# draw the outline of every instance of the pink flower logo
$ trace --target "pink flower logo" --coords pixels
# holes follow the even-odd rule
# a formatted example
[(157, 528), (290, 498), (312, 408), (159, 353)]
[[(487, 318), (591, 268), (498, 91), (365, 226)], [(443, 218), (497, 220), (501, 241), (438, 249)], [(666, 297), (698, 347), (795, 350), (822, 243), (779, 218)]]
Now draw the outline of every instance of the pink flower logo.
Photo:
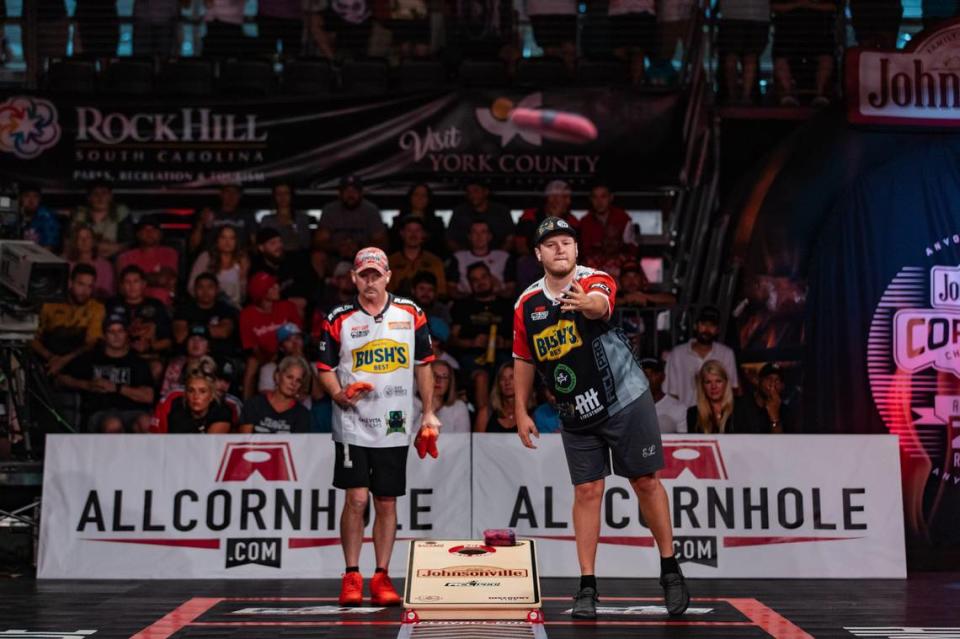
[(18, 158), (31, 159), (40, 155), (43, 151), (56, 145), (61, 135), (61, 128), (58, 121), (58, 113), (54, 104), (46, 100), (23, 96), (15, 96), (0, 104), (0, 151), (13, 154)]

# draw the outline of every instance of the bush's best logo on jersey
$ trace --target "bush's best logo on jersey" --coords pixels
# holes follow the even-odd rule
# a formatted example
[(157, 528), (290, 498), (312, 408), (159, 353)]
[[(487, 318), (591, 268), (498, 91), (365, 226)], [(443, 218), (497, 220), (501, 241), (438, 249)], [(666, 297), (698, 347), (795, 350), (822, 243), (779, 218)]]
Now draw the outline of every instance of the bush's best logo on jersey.
[(533, 340), (537, 357), (541, 361), (559, 359), (572, 350), (581, 346), (583, 342), (577, 330), (575, 322), (568, 320), (561, 320), (556, 324), (534, 335)]
[(410, 364), (409, 349), (408, 345), (390, 339), (379, 339), (371, 342), (359, 348), (352, 351), (353, 365), (353, 372), (361, 371), (380, 374), (393, 372), (401, 368), (409, 368)]

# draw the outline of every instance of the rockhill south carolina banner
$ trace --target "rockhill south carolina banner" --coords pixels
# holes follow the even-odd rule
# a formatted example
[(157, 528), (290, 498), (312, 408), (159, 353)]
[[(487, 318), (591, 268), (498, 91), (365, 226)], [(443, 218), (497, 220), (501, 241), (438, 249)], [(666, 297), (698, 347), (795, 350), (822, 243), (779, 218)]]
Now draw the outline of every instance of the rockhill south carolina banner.
[[(599, 175), (624, 188), (675, 183), (678, 177), (682, 115), (680, 94), (640, 95), (605, 89), (579, 89), (575, 91), (512, 92), (468, 91), (357, 101), (318, 102), (292, 98), (251, 101), (115, 100), (98, 96), (95, 102), (58, 96), (16, 95), (0, 100), (0, 172), (8, 179), (38, 181), (48, 186), (63, 186), (100, 178), (127, 188), (199, 187), (232, 180), (256, 184), (281, 178), (323, 186), (332, 185), (346, 173), (360, 174), (370, 183), (448, 182), (459, 185), (468, 178), (483, 177), (498, 189), (541, 187), (545, 176), (583, 183)], [(517, 129), (507, 117), (514, 106), (568, 110), (590, 117), (600, 130), (597, 141), (581, 145), (548, 140), (531, 131)]]
[[(48, 437), (38, 575), (48, 578), (335, 578), (343, 568), (337, 528), (343, 493), (331, 487), (333, 451), (329, 436), (120, 436), (104, 438), (62, 435)], [(721, 577), (905, 577), (903, 523), (895, 437), (887, 436), (669, 436), (664, 443), (668, 465), (663, 474), (671, 496), (678, 551), (687, 575)], [(559, 436), (543, 436), (536, 451), (525, 450), (514, 435), (443, 435), (440, 458), (421, 460), (411, 453), (407, 496), (399, 500), (399, 540), (390, 569), (403, 575), (407, 539), (480, 539), (484, 529), (510, 527), (539, 541), (539, 568), (546, 577), (578, 575), (570, 512), (572, 494)], [(610, 479), (605, 496), (598, 571), (605, 576), (656, 576), (657, 552), (624, 480)], [(373, 567), (372, 548), (366, 543), (361, 567)]]

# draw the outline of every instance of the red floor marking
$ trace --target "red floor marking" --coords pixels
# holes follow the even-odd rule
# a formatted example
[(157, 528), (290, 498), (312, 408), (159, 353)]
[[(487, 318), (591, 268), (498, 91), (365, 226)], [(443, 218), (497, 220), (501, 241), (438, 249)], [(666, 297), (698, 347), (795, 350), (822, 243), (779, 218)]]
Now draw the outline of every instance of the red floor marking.
[(131, 639), (166, 639), (224, 600), (220, 598), (192, 598), (146, 628), (131, 637)]
[[(604, 602), (609, 601), (645, 601), (663, 603), (662, 597), (613, 597), (603, 596), (599, 599)], [(721, 598), (695, 597), (691, 600), (691, 604), (696, 604), (704, 602), (728, 602), (730, 599)], [(551, 596), (546, 596), (541, 598), (544, 601), (571, 601), (573, 597)]]
[[(401, 622), (384, 620), (374, 621), (332, 621), (290, 621), (282, 622), (260, 621), (238, 622), (195, 622), (188, 625), (192, 627), (314, 627), (339, 626), (397, 626)], [(562, 625), (589, 626), (601, 628), (607, 626), (690, 626), (757, 627), (754, 623), (742, 621), (606, 621), (547, 620), (545, 625)]]
[(813, 639), (812, 635), (807, 633), (778, 613), (752, 598), (731, 598), (726, 600), (758, 626), (776, 639)]
[(226, 597), (219, 600), (226, 602), (238, 602), (242, 601), (257, 602), (270, 602), (277, 601), (282, 602), (286, 601), (290, 602), (333, 601), (338, 601), (338, 597)]
[[(334, 597), (263, 597), (259, 598), (234, 597), (230, 598), (192, 598), (130, 639), (167, 639), (185, 626), (198, 627), (319, 627), (342, 626), (395, 626), (399, 624), (399, 620), (381, 620), (267, 621), (243, 621), (197, 622), (193, 621), (221, 602), (284, 601), (316, 602), (321, 601), (336, 601)], [(747, 617), (751, 621), (655, 620), (644, 621), (622, 620), (582, 621), (572, 620), (547, 620), (545, 625), (564, 626), (590, 626), (600, 629), (604, 627), (757, 627), (767, 633), (774, 639), (813, 639), (813, 637), (776, 612), (753, 598), (696, 598), (691, 603), (726, 602)], [(604, 601), (646, 601), (659, 602), (660, 598), (648, 597), (604, 597)], [(544, 597), (544, 601), (568, 601), (569, 597)]]

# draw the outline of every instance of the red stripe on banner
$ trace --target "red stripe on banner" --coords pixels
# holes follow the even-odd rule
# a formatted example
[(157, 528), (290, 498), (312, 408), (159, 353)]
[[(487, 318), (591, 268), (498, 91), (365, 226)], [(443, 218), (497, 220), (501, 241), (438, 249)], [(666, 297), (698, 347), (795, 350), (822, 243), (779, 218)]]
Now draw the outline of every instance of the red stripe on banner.
[(743, 598), (745, 599), (732, 598), (725, 600), (746, 616), (755, 624), (776, 639), (813, 639), (812, 635), (807, 633), (778, 613), (764, 605), (755, 599)]
[(772, 536), (728, 536), (723, 539), (723, 547), (742, 547), (794, 543), (852, 540), (861, 539), (863, 537), (794, 537)]
[(193, 598), (183, 604), (146, 628), (131, 637), (131, 639), (167, 639), (222, 601), (220, 598)]
[[(326, 547), (340, 544), (341, 540), (339, 536), (337, 537), (292, 537), (288, 538), (288, 548), (292, 549), (316, 547)], [(415, 538), (397, 537), (395, 541), (410, 541), (415, 540)], [(362, 542), (373, 542), (373, 537), (364, 537)]]
[[(340, 537), (326, 537), (310, 538), (304, 537), (302, 538), (288, 538), (288, 547), (292, 549), (316, 547), (326, 547), (340, 544)], [(371, 538), (364, 538), (364, 542), (371, 541)]]
[[(643, 547), (653, 547), (655, 542), (653, 537), (623, 536), (599, 536), (599, 543), (603, 543), (615, 545), (619, 545)], [(568, 541), (576, 541), (573, 535), (562, 536), (558, 535), (554, 536), (550, 535), (529, 535), (530, 538), (538, 539)]]
[(172, 539), (152, 538), (130, 539), (92, 538), (86, 538), (85, 541), (91, 541), (148, 545), (155, 545), (177, 547), (185, 547), (205, 549), (220, 549), (220, 539)]

